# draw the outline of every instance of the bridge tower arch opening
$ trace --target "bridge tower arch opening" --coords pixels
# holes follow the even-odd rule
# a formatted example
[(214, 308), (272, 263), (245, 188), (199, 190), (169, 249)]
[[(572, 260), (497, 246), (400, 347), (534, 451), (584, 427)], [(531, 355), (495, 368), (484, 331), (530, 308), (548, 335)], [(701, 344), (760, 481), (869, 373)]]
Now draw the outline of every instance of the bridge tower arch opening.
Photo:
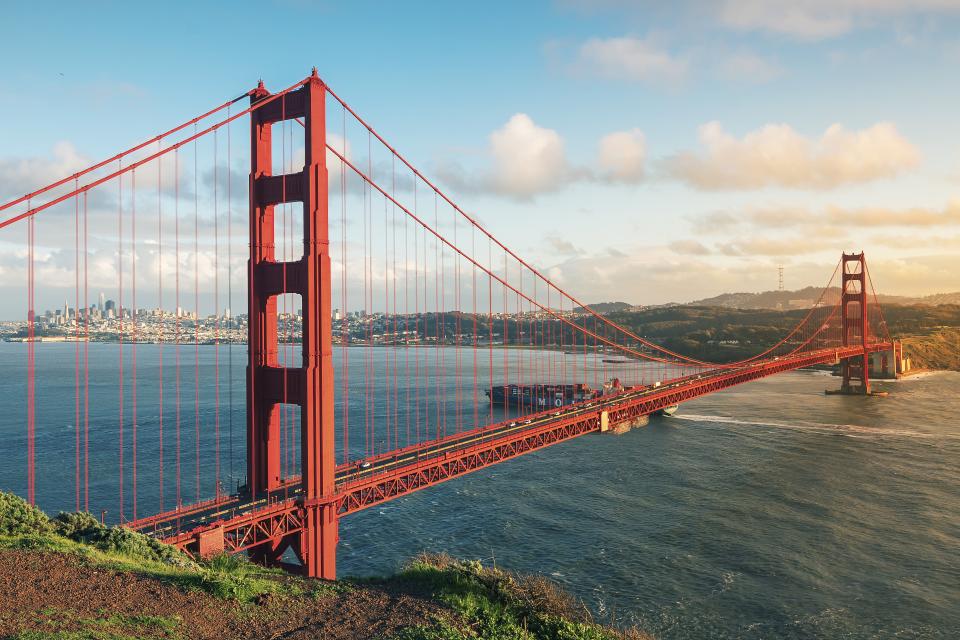
[[(300, 464), (302, 475), (302, 495), (298, 506), (302, 523), (301, 530), (267, 541), (249, 552), (256, 561), (277, 564), (288, 549), (293, 549), (302, 565), (302, 572), (311, 577), (335, 578), (338, 525), (335, 502), (334, 386), (332, 356), (332, 331), (325, 104), (326, 88), (314, 70), (303, 86), (280, 97), (251, 112), (250, 247), (248, 274), (249, 353), (247, 371), (247, 484), (252, 498), (266, 497), (282, 487), (279, 406), (290, 403), (300, 407)], [(277, 298), (289, 294), (299, 294), (302, 304), (302, 367), (281, 366), (278, 356)], [(294, 118), (302, 122), (305, 130), (304, 167), (300, 172), (274, 175), (272, 125)], [(303, 255), (294, 261), (280, 261), (276, 254), (275, 205), (301, 202), (303, 209)], [(271, 95), (261, 82), (250, 98), (253, 105)]]

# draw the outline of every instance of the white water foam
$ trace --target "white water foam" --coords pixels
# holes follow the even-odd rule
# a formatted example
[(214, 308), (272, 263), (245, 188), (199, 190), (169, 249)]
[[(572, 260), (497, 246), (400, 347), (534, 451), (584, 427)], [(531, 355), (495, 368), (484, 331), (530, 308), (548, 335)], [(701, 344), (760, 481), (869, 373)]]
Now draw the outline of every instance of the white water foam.
[(672, 419), (743, 426), (774, 428), (852, 437), (896, 437), (929, 438), (936, 435), (919, 431), (865, 426), (861, 425), (806, 422), (801, 421), (788, 423), (784, 422), (740, 420), (732, 417), (688, 414), (673, 414)]

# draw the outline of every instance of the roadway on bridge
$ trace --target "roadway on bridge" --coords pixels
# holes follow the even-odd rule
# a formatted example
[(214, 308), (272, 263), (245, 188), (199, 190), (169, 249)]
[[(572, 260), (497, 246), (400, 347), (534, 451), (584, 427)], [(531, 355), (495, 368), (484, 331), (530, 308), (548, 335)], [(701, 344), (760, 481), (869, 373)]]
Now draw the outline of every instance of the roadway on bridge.
[[(706, 382), (715, 377), (750, 371), (779, 360), (773, 359), (758, 360), (736, 368), (722, 368), (669, 380), (664, 383), (628, 388), (622, 392), (511, 419), (467, 431), (338, 467), (336, 473), (338, 494), (348, 488), (404, 467), (434, 460), (477, 444), (499, 440), (518, 432), (531, 431), (560, 419), (574, 418), (629, 404), (639, 399)], [(285, 481), (281, 487), (255, 499), (243, 494), (226, 496), (126, 524), (130, 527), (160, 538), (167, 538), (208, 525), (223, 519), (233, 519), (274, 504), (296, 500), (301, 492), (299, 476)]]

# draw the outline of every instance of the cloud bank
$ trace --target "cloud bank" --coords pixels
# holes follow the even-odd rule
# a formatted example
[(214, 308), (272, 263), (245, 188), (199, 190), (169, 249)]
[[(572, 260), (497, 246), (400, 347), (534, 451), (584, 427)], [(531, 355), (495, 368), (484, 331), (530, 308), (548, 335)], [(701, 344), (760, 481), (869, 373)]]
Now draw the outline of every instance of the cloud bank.
[(668, 175), (698, 189), (709, 190), (753, 189), (779, 187), (802, 189), (831, 189), (846, 184), (866, 182), (895, 176), (920, 164), (920, 155), (917, 149), (899, 133), (892, 123), (882, 122), (860, 131), (849, 131), (839, 124), (833, 124), (818, 138), (804, 137), (787, 124), (769, 124), (738, 139), (724, 130), (719, 122), (714, 121), (701, 126), (699, 135), (703, 150), (687, 151), (666, 158), (662, 165)]

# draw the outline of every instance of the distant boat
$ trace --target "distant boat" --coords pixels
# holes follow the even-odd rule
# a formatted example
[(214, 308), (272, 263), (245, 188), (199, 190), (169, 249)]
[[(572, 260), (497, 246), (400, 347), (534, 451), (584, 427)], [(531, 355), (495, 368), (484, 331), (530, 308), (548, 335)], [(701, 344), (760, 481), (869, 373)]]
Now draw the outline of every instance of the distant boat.
[(615, 364), (629, 364), (632, 360), (622, 359), (602, 359), (602, 363)]

